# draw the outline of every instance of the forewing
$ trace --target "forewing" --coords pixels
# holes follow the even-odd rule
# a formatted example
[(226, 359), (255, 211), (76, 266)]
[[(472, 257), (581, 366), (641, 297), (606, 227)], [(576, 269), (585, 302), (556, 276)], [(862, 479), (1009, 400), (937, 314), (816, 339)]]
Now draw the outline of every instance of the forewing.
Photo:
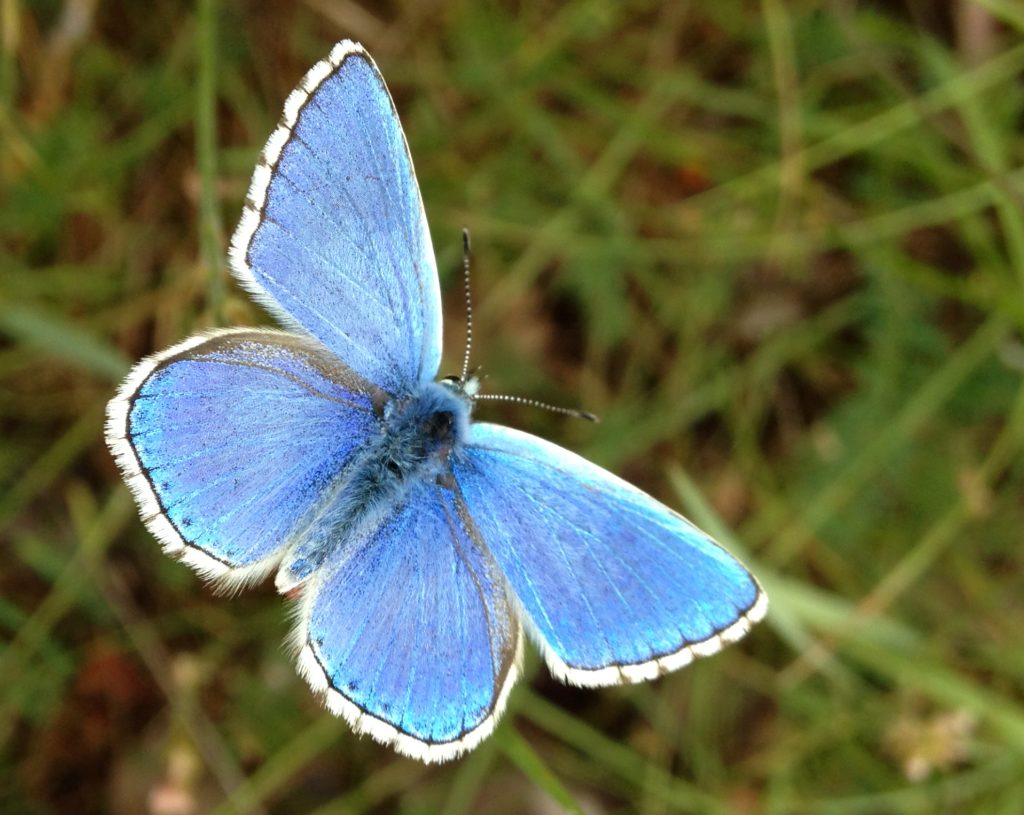
[(137, 364), (107, 408), (106, 440), (136, 498), (143, 520), (169, 553), (180, 556), (204, 576), (235, 584), (260, 578), (276, 565), (307, 512), (313, 512), (330, 483), (342, 473), (353, 452), (377, 426), (372, 403), (379, 391), (337, 361), (326, 349), (307, 337), (259, 329), (225, 329), (194, 337)]
[(287, 99), (282, 119), (265, 146), (251, 182), (242, 217), (231, 244), (231, 270), (251, 293), (280, 319), (311, 334), (339, 356), (353, 371), (395, 396), (436, 375), (441, 355), (441, 311), (439, 285), (431, 240), (409, 152), (391, 97), (374, 63), (361, 46), (345, 40), (336, 45), (328, 58), (314, 65)]
[(686, 520), (641, 491), (578, 456), (534, 436), (496, 425), (475, 424), (466, 454), (455, 468), (455, 476), (478, 530), (509, 581), (554, 674), (566, 682), (589, 686), (644, 680), (685, 665), (696, 656), (711, 654), (743, 635), (765, 613), (768, 600), (751, 574), (732, 556)]
[(326, 564), (306, 588), (299, 614), (300, 669), (315, 690), (326, 693), (329, 709), (347, 719), (356, 731), (366, 733), (408, 755), (427, 761), (444, 761), (469, 750), (491, 732), (518, 673), (522, 635), (507, 584), (469, 520), (455, 491), (432, 483), (414, 486), (403, 506), (391, 514), (375, 531), (346, 542), (334, 561)]

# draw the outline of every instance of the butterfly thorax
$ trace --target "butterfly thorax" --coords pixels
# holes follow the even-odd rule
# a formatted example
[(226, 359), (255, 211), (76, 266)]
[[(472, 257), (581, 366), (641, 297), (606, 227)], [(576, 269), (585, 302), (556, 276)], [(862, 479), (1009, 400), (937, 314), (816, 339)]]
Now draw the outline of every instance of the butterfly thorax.
[(297, 528), (277, 579), (278, 588), (285, 589), (297, 585), (335, 553), (372, 532), (405, 501), (410, 489), (418, 484), (434, 482), (446, 487), (450, 482), (451, 460), (463, 446), (467, 438), (472, 400), (463, 388), (445, 383), (427, 382), (409, 396), (384, 399), (378, 410), (378, 430), (348, 461), (326, 492), (324, 499)]
[(386, 470), (389, 477), (402, 481), (410, 477), (426, 477), (448, 473), (448, 461), (452, 453), (459, 449), (466, 439), (472, 402), (469, 396), (460, 388), (452, 386), (447, 382), (426, 382), (410, 397), (392, 399), (385, 403), (381, 411), (382, 437), (379, 447), (379, 464)]

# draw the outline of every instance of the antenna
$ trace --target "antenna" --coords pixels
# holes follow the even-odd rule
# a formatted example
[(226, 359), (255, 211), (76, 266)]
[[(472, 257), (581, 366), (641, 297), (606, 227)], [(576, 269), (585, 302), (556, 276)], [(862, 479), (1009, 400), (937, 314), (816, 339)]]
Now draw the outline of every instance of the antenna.
[(499, 394), (478, 394), (473, 397), (475, 401), (485, 400), (510, 402), (539, 408), (560, 414), (584, 419), (595, 423), (601, 421), (595, 414), (585, 411), (557, 406), (537, 400), (511, 395)]
[[(471, 246), (469, 230), (464, 227), (462, 231), (463, 241), (464, 290), (466, 306), (466, 336), (464, 358), (461, 375), (458, 381), (464, 392), (469, 393), (468, 382), (472, 336), (472, 313), (470, 279)], [(471, 393), (471, 400), (476, 401), (502, 401), (540, 408), (552, 412), (572, 417), (585, 419), (592, 422), (598, 422), (599, 418), (594, 414), (585, 411), (557, 406), (536, 400), (512, 395)], [(475, 375), (473, 391), (478, 385)], [(455, 380), (451, 376), (448, 380)]]
[(472, 342), (472, 314), (470, 280), (470, 257), (471, 249), (469, 229), (464, 227), (462, 231), (463, 245), (464, 289), (466, 308), (466, 335), (464, 359), (460, 381), (463, 386), (466, 382), (469, 370), (471, 346)]

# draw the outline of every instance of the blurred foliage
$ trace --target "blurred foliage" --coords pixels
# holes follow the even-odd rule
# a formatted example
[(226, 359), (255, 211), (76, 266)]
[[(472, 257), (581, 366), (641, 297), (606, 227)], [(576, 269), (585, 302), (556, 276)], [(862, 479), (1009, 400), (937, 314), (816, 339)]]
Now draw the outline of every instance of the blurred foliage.
[[(352, 2), (0, 0), (0, 618), (0, 810), (7, 812), (625, 813), (1019, 813), (1024, 794), (1024, 568), (1021, 448), (1024, 443), (1024, 136), (1024, 10), (1015, 0), (762, 0), (758, 2)], [(564, 442), (687, 512), (749, 561), (772, 595), (771, 615), (740, 646), (651, 684), (591, 692), (553, 683), (534, 655), (497, 734), (461, 762), (427, 768), (360, 738), (319, 708), (281, 647), (289, 621), (270, 585), (235, 598), (215, 597), (188, 570), (164, 557), (142, 526), (101, 439), (102, 408), (131, 361), (210, 325), (269, 322), (225, 276), (224, 254), (257, 153), (300, 75), (345, 35), (365, 43), (388, 79), (410, 140), (443, 273), (450, 368), (461, 354), (460, 227), (473, 231), (477, 350), (492, 389), (588, 408), (604, 417), (598, 427), (512, 406), (488, 406), (485, 414)]]

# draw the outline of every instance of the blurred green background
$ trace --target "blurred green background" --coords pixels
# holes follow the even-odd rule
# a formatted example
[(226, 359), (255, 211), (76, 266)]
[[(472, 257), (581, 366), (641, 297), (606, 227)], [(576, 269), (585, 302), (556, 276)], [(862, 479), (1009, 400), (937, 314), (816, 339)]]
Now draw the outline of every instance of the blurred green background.
[[(339, 2), (0, 0), (0, 690), (0, 811), (7, 813), (634, 813), (1019, 813), (1024, 810), (1024, 500), (1024, 345), (1024, 6), (1014, 0), (762, 0), (758, 2)], [(600, 426), (495, 404), (479, 413), (547, 436), (622, 474), (706, 527), (752, 565), (773, 598), (769, 618), (739, 645), (652, 684), (588, 692), (553, 683), (534, 653), (497, 734), (460, 762), (427, 768), (353, 734), (318, 705), (282, 650), (289, 615), (270, 584), (233, 598), (216, 596), (148, 536), (101, 440), (102, 408), (132, 361), (211, 325), (270, 322), (226, 277), (224, 254), (255, 159), (294, 83), (343, 36), (363, 41), (387, 77), (409, 137), (442, 270), (449, 369), (457, 368), (464, 328), (459, 229), (469, 226), (475, 244), (476, 352), (492, 390), (585, 407), (604, 417)]]

